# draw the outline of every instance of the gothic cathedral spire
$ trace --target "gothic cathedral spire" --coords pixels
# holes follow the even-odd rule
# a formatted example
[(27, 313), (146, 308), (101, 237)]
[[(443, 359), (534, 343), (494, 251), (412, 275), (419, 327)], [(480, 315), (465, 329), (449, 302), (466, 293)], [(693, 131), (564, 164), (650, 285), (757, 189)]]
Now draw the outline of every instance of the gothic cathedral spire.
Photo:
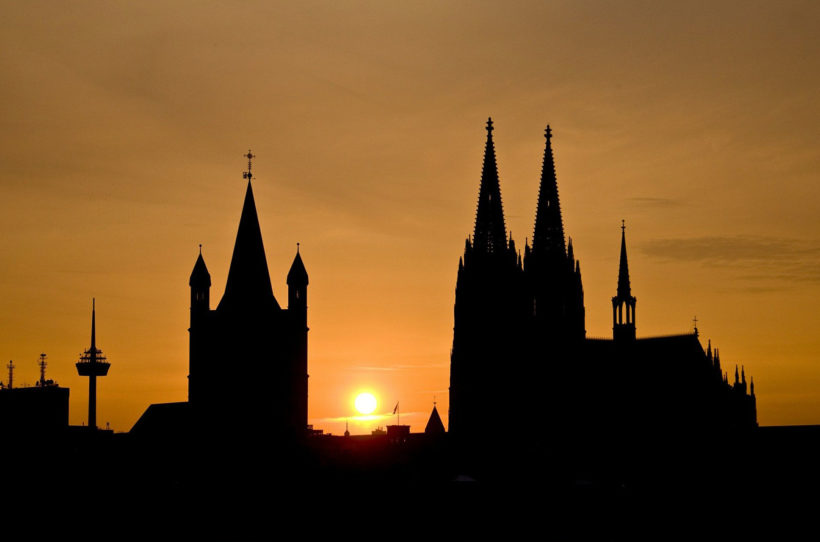
[(562, 221), (553, 153), (551, 145), (552, 132), (549, 124), (545, 131), (546, 144), (544, 154), (537, 206), (532, 248), (534, 252), (554, 256), (565, 256), (566, 252), (563, 225)]
[(473, 244), (477, 253), (498, 254), (505, 252), (507, 245), (507, 238), (495, 151), (492, 137), (493, 125), (490, 117), (487, 122), (487, 134), (478, 203), (477, 206)]

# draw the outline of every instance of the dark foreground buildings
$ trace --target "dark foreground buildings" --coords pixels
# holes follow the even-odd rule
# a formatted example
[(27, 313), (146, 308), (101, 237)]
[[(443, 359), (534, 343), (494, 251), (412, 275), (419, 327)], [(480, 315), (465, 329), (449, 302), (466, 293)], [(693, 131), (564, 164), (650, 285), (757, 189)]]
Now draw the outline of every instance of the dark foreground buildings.
[[(189, 280), (191, 298), (189, 401), (151, 405), (127, 435), (85, 430), (61, 441), (2, 441), (0, 463), (17, 467), (6, 471), (0, 507), (21, 525), (38, 527), (38, 533), (92, 535), (108, 538), (249, 539), (347, 537), (358, 521), (368, 533), (399, 539), (569, 539), (668, 538), (706, 532), (736, 539), (749, 532), (752, 523), (713, 524), (731, 511), (753, 516), (757, 505), (820, 487), (820, 427), (757, 429), (754, 390), (738, 370), (731, 385), (711, 344), (704, 350), (697, 334), (639, 339), (636, 334), (636, 300), (630, 289), (625, 231), (621, 234), (621, 259), (613, 306), (613, 339), (586, 338), (584, 298), (580, 266), (564, 239), (549, 127), (532, 245), (519, 252), (505, 227), (491, 123), (488, 130), (474, 234), (466, 242), (457, 277), (448, 433), (435, 407), (423, 434), (409, 434), (400, 427), (375, 436), (330, 436), (307, 430), (307, 273), (298, 250), (288, 276), (288, 305), (282, 308), (273, 293), (249, 177), (224, 296), (214, 309), (210, 304), (211, 277), (200, 252)], [(520, 399), (513, 412), (501, 408), (495, 398), (506, 391)], [(38, 504), (47, 496), (53, 521), (44, 526)], [(59, 402), (60, 425), (67, 419), (67, 389)], [(227, 377), (237, 365), (248, 369), (239, 382)], [(661, 530), (652, 527), (657, 518), (665, 522)]]

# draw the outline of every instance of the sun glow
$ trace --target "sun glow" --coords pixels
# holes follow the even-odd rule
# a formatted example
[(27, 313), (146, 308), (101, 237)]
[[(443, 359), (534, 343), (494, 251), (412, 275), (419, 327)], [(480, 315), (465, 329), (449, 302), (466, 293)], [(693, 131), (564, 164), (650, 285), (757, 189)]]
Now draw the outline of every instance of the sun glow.
[(354, 403), (355, 409), (360, 413), (364, 415), (368, 415), (374, 412), (377, 406), (377, 401), (374, 395), (370, 393), (361, 393), (356, 396)]

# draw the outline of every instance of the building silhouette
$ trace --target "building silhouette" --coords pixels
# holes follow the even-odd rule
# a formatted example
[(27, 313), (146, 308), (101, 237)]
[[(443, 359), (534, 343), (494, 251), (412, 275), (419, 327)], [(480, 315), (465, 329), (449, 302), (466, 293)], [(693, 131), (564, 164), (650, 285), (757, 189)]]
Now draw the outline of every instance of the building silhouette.
[[(211, 277), (200, 249), (189, 280), (190, 300), (188, 402), (150, 406), (131, 432), (146, 435), (168, 434), (188, 423), (197, 432), (221, 435), (240, 435), (266, 439), (298, 439), (304, 437), (308, 431), (307, 414), (308, 379), (307, 368), (307, 297), (308, 275), (298, 249), (287, 277), (288, 293), (288, 308), (282, 308), (273, 293), (252, 187), (251, 160), (254, 156), (248, 151), (248, 170), (243, 175), (248, 182), (224, 293), (215, 309), (210, 306)], [(230, 374), (242, 368), (252, 368), (240, 384), (231, 383)]]
[(46, 354), (42, 353), (39, 358), (40, 378), (34, 386), (14, 387), (13, 371), (16, 365), (10, 360), (8, 364), (8, 378), (5, 384), (0, 381), (0, 434), (15, 437), (25, 436), (30, 439), (38, 439), (62, 434), (68, 429), (69, 398), (70, 390), (51, 379), (46, 378)]
[[(586, 338), (584, 296), (580, 264), (574, 257), (572, 239), (565, 242), (552, 146), (552, 131), (548, 125), (532, 244), (526, 243), (522, 255), (506, 230), (493, 137), (492, 119), (487, 121), (487, 135), (473, 236), (467, 238), (463, 257), (459, 261), (455, 295), (453, 344), (451, 359), (449, 430), (457, 440), (470, 445), (486, 439), (488, 434), (526, 435), (535, 446), (545, 443), (547, 431), (531, 432), (532, 416), (538, 416), (540, 426), (553, 431), (553, 444), (571, 434), (574, 442), (611, 438), (614, 434), (641, 438), (651, 433), (693, 434), (757, 426), (754, 390), (747, 390), (744, 371), (731, 386), (716, 353), (701, 346), (697, 330), (690, 334), (639, 339), (636, 335), (636, 298), (631, 294), (625, 227), (622, 223), (620, 257), (616, 295), (612, 298), (613, 326), (611, 339)], [(514, 419), (496, 405), (498, 393), (514, 394), (518, 399), (518, 411), (525, 414)]]

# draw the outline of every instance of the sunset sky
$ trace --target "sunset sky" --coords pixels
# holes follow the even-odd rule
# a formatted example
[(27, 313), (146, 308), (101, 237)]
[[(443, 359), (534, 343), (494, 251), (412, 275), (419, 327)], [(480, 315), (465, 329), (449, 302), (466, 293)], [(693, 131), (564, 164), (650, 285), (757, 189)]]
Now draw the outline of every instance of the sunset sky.
[[(755, 382), (760, 425), (820, 423), (820, 6), (817, 2), (449, 2), (182, 2), (0, 2), (0, 380), (7, 381), (7, 360), (15, 360), (15, 385), (35, 384), (39, 353), (48, 354), (48, 376), (71, 388), (70, 423), (87, 421), (87, 384), (73, 366), (90, 341), (91, 298), (97, 297), (97, 343), (112, 363), (110, 373), (98, 383), (98, 422), (127, 432), (149, 404), (187, 400), (189, 278), (200, 244), (213, 281), (212, 308), (222, 296), (245, 190), (243, 153), (254, 150), (254, 189), (274, 292), (281, 304), (287, 303), (286, 275), (299, 242), (309, 276), (309, 417), (317, 427), (339, 434), (349, 416), (354, 434), (394, 422), (393, 407), (400, 400), (401, 420), (422, 431), (435, 399), (446, 424), (456, 271), (466, 236), (472, 232), (488, 115), (492, 116), (507, 226), (520, 248), (532, 232), (546, 125), (551, 125), (563, 216), (583, 273), (588, 337), (611, 336), (611, 297), (615, 292), (622, 218), (625, 222), (638, 336), (692, 332), (695, 315), (702, 340), (720, 348), (724, 369), (742, 363)], [(225, 360), (225, 386), (238, 386), (254, 376), (254, 359)], [(380, 416), (354, 420), (353, 397), (365, 389), (377, 397)], [(538, 424), (544, 413), (518, 410), (516, 389), (499, 389), (493, 402)]]

